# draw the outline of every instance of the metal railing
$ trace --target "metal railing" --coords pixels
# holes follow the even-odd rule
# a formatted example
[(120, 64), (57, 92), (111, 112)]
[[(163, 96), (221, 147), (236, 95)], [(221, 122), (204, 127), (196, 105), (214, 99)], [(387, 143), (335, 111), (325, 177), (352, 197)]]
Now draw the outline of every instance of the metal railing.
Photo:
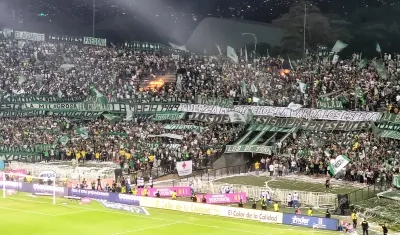
[(347, 194), (349, 202), (349, 204), (355, 204), (355, 203), (370, 199), (374, 197), (379, 193), (390, 189), (391, 188), (390, 184), (384, 183), (375, 183), (377, 184), (367, 186), (354, 191)]
[(223, 178), (227, 176), (235, 175), (243, 173), (247, 173), (249, 169), (247, 165), (240, 165), (236, 166), (226, 167), (222, 168), (213, 170), (209, 170), (199, 171), (195, 173), (190, 176), (181, 178), (173, 181), (173, 183), (178, 182), (187, 182), (191, 179), (196, 178), (201, 180), (202, 181), (209, 181), (218, 179)]

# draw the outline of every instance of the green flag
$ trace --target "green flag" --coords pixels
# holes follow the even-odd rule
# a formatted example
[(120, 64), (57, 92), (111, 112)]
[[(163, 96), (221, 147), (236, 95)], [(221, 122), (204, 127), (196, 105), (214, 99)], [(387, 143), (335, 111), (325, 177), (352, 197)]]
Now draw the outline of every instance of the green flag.
[(335, 158), (337, 159), (332, 159), (328, 165), (328, 168), (330, 172), (333, 176), (335, 175), (343, 169), (350, 161), (350, 159), (346, 156), (344, 155), (340, 155)]
[(362, 105), (366, 105), (365, 95), (362, 90), (359, 86), (357, 86), (355, 92), (356, 98), (357, 98), (361, 101)]
[(86, 139), (90, 136), (89, 135), (86, 129), (82, 127), (77, 129), (76, 130), (76, 134), (80, 135), (81, 138)]
[(121, 117), (110, 114), (103, 114), (104, 117), (109, 121), (114, 122), (120, 120), (120, 118)]
[(58, 139), (59, 143), (60, 143), (64, 146), (67, 144), (70, 139), (68, 136), (62, 136)]
[(101, 93), (93, 86), (90, 87), (90, 93), (91, 91), (92, 95), (96, 96), (97, 100), (102, 104), (104, 105), (107, 104), (107, 97), (105, 96)]

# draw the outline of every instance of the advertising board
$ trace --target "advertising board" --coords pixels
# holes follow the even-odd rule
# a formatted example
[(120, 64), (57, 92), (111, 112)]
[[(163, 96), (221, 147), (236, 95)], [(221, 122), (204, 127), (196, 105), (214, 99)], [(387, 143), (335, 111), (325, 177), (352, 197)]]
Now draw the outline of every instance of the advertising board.
[(220, 206), (208, 204), (179, 201), (156, 198), (146, 197), (140, 197), (140, 206), (146, 207), (162, 209), (178, 211), (192, 213), (202, 214), (225, 217), (232, 218), (242, 219), (272, 223), (282, 223), (282, 213), (266, 211), (246, 209), (240, 208), (233, 208), (225, 206)]
[(206, 199), (206, 203), (211, 204), (225, 204), (236, 203), (240, 202), (240, 200), (241, 198), (243, 203), (244, 203), (248, 202), (247, 201), (246, 193), (230, 193), (226, 194), (210, 194), (200, 195), (196, 195), (198, 203), (199, 202), (201, 202), (203, 197), (203, 195)]
[(283, 214), (283, 224), (290, 225), (305, 227), (314, 228), (337, 231), (339, 223), (338, 219), (325, 218), (306, 216), (302, 215), (290, 214), (285, 214), (287, 213)]

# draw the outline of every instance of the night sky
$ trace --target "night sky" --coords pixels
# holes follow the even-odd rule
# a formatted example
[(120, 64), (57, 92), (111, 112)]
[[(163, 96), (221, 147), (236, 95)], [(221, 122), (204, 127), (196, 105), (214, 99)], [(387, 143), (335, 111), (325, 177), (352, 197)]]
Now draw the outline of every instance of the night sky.
[[(195, 22), (200, 21), (205, 17), (210, 16), (224, 18), (232, 18), (232, 17), (261, 22), (269, 22), (288, 10), (288, 7), (296, 0), (122, 0), (96, 0), (97, 23), (101, 22), (108, 18), (123, 15), (135, 17), (135, 11), (139, 10), (143, 6), (153, 6), (151, 14), (161, 20), (176, 21), (191, 21)], [(15, 16), (22, 19), (37, 16), (42, 12), (49, 21), (58, 18), (56, 17), (72, 16), (85, 19), (86, 23), (91, 24), (92, 6), (92, 0), (8, 0), (8, 6), (15, 10)], [(378, 6), (382, 4), (392, 4), (399, 1), (393, 0), (313, 0), (312, 2), (321, 8), (323, 12), (328, 12), (340, 14), (345, 14), (352, 11), (357, 8), (363, 7)]]
[[(178, 38), (187, 38), (192, 32), (200, 21), (206, 17), (235, 18), (259, 22), (269, 23), (274, 19), (278, 18), (282, 14), (288, 11), (290, 5), (298, 1), (294, 0), (96, 0), (96, 25), (111, 21), (111, 26), (120, 21), (120, 16), (127, 22), (134, 25), (143, 24), (141, 27), (146, 27), (146, 21), (157, 31), (173, 31), (179, 28), (176, 33), (178, 41), (184, 41)], [(49, 31), (56, 30), (63, 26), (74, 23), (73, 29), (77, 25), (88, 28), (85, 33), (90, 32), (90, 27), (92, 23), (93, 0), (5, 0), (0, 8), (3, 8), (2, 15), (11, 13), (10, 18), (22, 25), (36, 23), (49, 25)], [(358, 8), (379, 6), (383, 4), (390, 4), (398, 3), (400, 0), (313, 0), (312, 3), (317, 5), (325, 13), (334, 13), (342, 15), (344, 17)], [(35, 26), (33, 30), (39, 31), (45, 27), (41, 26)], [(68, 34), (69, 29), (66, 29), (67, 32), (62, 32)], [(168, 34), (164, 32), (161, 36)]]

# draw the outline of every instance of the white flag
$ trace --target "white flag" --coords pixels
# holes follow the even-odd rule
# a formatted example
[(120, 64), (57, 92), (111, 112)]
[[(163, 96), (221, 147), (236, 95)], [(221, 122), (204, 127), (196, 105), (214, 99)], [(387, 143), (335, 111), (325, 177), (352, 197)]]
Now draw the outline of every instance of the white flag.
[(245, 44), (245, 59), (246, 63), (248, 60), (247, 47)]
[(253, 117), (254, 117), (253, 113), (251, 109), (247, 109), (245, 115), (244, 114), (246, 123), (249, 123), (253, 121)]
[(288, 106), (288, 108), (293, 110), (297, 110), (303, 107), (301, 106), (303, 105), (297, 104), (296, 104), (293, 102), (291, 102)]
[(188, 161), (176, 162), (176, 168), (179, 176), (186, 176), (192, 174), (192, 160)]
[(239, 61), (238, 57), (235, 50), (232, 47), (228, 46), (227, 46), (227, 57), (231, 59), (236, 63), (240, 62)]
[(133, 111), (131, 110), (126, 110), (126, 116), (125, 121), (132, 121), (133, 119)]
[(246, 117), (242, 114), (238, 112), (232, 111), (230, 112), (228, 112), (228, 116), (229, 116), (231, 124), (232, 123), (246, 123)]
[(378, 43), (376, 43), (376, 50), (378, 53), (382, 53), (381, 52), (380, 44)]
[(222, 56), (222, 53), (219, 45), (217, 43), (216, 46), (219, 52), (219, 55)]
[(307, 85), (306, 83), (299, 82), (299, 88), (302, 93), (306, 93)]
[(335, 158), (337, 159), (332, 159), (329, 164), (328, 167), (328, 168), (330, 172), (333, 176), (335, 175), (343, 169), (350, 161), (351, 160), (344, 155), (340, 155)]
[(333, 48), (332, 47), (332, 52), (338, 53), (348, 46), (349, 45), (342, 42), (339, 40), (337, 40)]
[(332, 64), (336, 64), (339, 60), (339, 55), (335, 54), (332, 60)]

